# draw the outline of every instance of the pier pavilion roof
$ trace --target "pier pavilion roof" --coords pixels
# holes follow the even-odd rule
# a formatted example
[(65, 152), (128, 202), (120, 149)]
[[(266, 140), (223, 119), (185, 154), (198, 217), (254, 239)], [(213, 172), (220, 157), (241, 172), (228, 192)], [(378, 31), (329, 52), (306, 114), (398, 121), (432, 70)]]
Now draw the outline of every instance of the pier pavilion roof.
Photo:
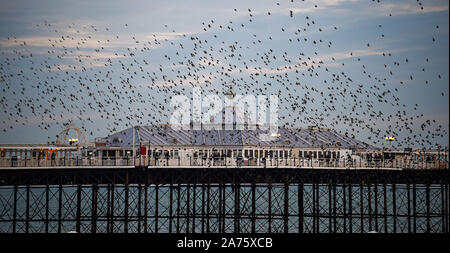
[[(207, 125), (186, 126), (187, 130), (178, 130), (173, 128), (169, 125), (157, 125), (135, 126), (135, 144), (153, 145), (160, 146), (176, 145), (181, 146), (254, 146), (273, 147), (313, 148), (338, 147), (351, 149), (355, 148), (362, 149), (377, 149), (377, 148), (364, 142), (355, 139), (338, 133), (334, 130), (330, 129), (314, 127), (302, 128), (292, 128), (278, 127), (276, 136), (274, 136), (268, 140), (260, 138), (261, 134), (265, 134), (269, 133), (268, 129), (256, 125), (249, 127), (248, 115), (241, 112), (237, 107), (225, 107), (222, 111), (215, 115)], [(131, 127), (103, 138), (103, 143), (108, 147), (131, 147), (133, 140), (133, 133)], [(225, 114), (232, 116), (232, 130), (226, 130), (225, 125)]]
[[(204, 145), (211, 146), (279, 146), (308, 148), (319, 147), (333, 147), (369, 149), (375, 149), (377, 148), (364, 142), (342, 135), (331, 129), (307, 128), (287, 128), (279, 127), (277, 136), (269, 141), (259, 138), (260, 134), (264, 134), (268, 132), (260, 129), (250, 130), (246, 129), (240, 130), (204, 130), (206, 129), (196, 130), (192, 129), (186, 130), (176, 130), (167, 125), (160, 125), (156, 126), (135, 126), (135, 144), (165, 145), (198, 146)], [(106, 146), (127, 147), (132, 146), (133, 135), (131, 127), (106, 137)]]

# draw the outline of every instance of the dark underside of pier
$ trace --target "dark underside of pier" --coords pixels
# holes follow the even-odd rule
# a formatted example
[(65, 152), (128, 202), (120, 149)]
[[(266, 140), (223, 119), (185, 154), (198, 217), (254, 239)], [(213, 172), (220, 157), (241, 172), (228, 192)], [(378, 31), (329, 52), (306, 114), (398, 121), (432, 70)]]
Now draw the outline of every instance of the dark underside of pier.
[(371, 231), (387, 233), (449, 233), (449, 170), (384, 170), (273, 168), (110, 168), (6, 169), (0, 170), (0, 204), (0, 233), (64, 233), (70, 231), (93, 233), (256, 233), (365, 233)]
[(272, 183), (303, 184), (313, 183), (318, 184), (448, 184), (450, 180), (450, 170), (397, 170), (375, 169), (360, 170), (356, 169), (313, 169), (291, 168), (169, 168), (138, 168), (106, 168), (48, 169), (0, 170), (0, 186), (29, 185), (72, 185), (87, 184), (91, 185), (114, 184), (230, 184), (268, 184)]

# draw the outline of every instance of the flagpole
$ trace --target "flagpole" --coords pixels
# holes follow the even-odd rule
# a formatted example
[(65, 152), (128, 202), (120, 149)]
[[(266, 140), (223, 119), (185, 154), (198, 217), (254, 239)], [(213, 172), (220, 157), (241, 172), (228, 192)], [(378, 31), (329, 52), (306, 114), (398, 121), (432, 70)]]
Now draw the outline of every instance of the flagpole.
[(132, 136), (133, 141), (132, 146), (133, 152), (132, 150), (133, 158), (133, 165), (135, 165), (135, 157), (136, 159), (135, 152), (135, 126), (136, 122), (135, 118), (136, 114), (135, 116), (135, 107), (134, 98), (133, 101), (132, 105), (133, 109), (133, 117), (132, 130), (132, 134), (133, 138)]

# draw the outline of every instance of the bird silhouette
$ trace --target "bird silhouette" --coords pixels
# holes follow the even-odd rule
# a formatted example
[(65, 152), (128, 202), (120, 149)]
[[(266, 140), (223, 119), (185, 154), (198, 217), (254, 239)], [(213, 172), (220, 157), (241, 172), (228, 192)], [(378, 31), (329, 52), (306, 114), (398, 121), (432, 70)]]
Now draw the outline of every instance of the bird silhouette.
[[(162, 31), (143, 37), (130, 33), (132, 25), (124, 24), (117, 29), (93, 25), (71, 24), (64, 28), (46, 21), (35, 25), (33, 29), (51, 34), (38, 52), (31, 42), (15, 36), (8, 37), (7, 41), (14, 49), (7, 54), (2, 51), (0, 69), (2, 95), (0, 101), (2, 112), (1, 131), (6, 133), (18, 125), (36, 124), (44, 132), (49, 134), (75, 120), (80, 123), (82, 129), (92, 138), (104, 133), (108, 135), (133, 125), (161, 126), (169, 121), (171, 114), (171, 97), (178, 95), (190, 95), (192, 87), (202, 87), (206, 94), (223, 95), (230, 85), (236, 93), (244, 95), (256, 95), (279, 94), (280, 126), (294, 128), (302, 126), (314, 126), (324, 129), (332, 128), (344, 136), (351, 138), (363, 137), (371, 144), (381, 146), (387, 145), (380, 136), (407, 136), (398, 141), (397, 146), (431, 146), (441, 148), (439, 142), (449, 133), (447, 128), (425, 117), (419, 103), (408, 106), (401, 93), (409, 84), (421, 82), (428, 85), (447, 76), (440, 73), (433, 74), (433, 80), (423, 80), (420, 74), (431, 70), (427, 67), (431, 58), (422, 59), (394, 57), (389, 50), (381, 52), (377, 45), (379, 39), (392, 36), (379, 24), (372, 28), (379, 33), (375, 40), (361, 43), (360, 48), (373, 51), (379, 61), (370, 62), (359, 50), (348, 50), (344, 57), (332, 55), (329, 50), (336, 44), (326, 37), (329, 32), (338, 33), (342, 30), (338, 25), (324, 26), (312, 14), (304, 15), (289, 9), (289, 20), (281, 26), (270, 27), (262, 33), (252, 29), (255, 23), (277, 18), (278, 13), (288, 16), (286, 9), (279, 11), (281, 3), (276, 3), (277, 8), (259, 12), (256, 8), (243, 8), (246, 18), (223, 21), (207, 18), (197, 26), (202, 33), (180, 33), (166, 23), (161, 27)], [(400, 74), (407, 68), (403, 65), (417, 65), (417, 72)], [(237, 8), (229, 9), (230, 15), (239, 15)], [(362, 75), (364, 79), (355, 78), (355, 71)], [(107, 126), (105, 130), (101, 128), (99, 122)], [(441, 97), (445, 97), (446, 92), (440, 91)], [(294, 55), (290, 49), (296, 49)]]

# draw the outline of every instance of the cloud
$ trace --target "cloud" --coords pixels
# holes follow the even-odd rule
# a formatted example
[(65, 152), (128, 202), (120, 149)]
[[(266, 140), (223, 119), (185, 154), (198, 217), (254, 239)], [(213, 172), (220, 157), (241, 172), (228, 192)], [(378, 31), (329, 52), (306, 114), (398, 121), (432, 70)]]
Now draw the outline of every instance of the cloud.
[(330, 7), (334, 8), (343, 4), (348, 3), (354, 3), (360, 1), (358, 0), (316, 0), (318, 1), (313, 1), (305, 3), (306, 2), (302, 2), (302, 7), (288, 8), (284, 9), (282, 13), (282, 14), (286, 15), (290, 15), (289, 11), (293, 11), (294, 14), (303, 14), (312, 13), (325, 10), (326, 9), (330, 9)]
[(191, 34), (188, 32), (184, 33), (180, 32), (157, 32), (148, 35), (144, 35), (144, 38), (148, 39), (161, 41), (162, 40), (169, 41), (181, 39), (185, 36), (187, 36)]
[(211, 74), (210, 75), (199, 77), (192, 77), (182, 78), (172, 79), (168, 79), (164, 81), (159, 81), (154, 83), (143, 85), (144, 86), (152, 88), (162, 87), (175, 86), (193, 86), (202, 85), (206, 83), (211, 83), (216, 78), (215, 75)]
[(83, 48), (90, 48), (109, 47), (113, 46), (105, 41), (101, 41), (93, 39), (69, 37), (71, 38), (60, 36), (62, 37), (50, 36), (22, 36), (24, 37), (6, 38), (0, 38), (0, 47), (15, 47), (19, 46), (36, 47), (42, 47), (51, 49), (76, 48), (76, 47)]
[[(134, 47), (138, 44), (134, 39), (120, 36), (118, 37), (101, 34), (93, 36), (84, 34), (68, 35), (61, 32), (62, 36), (33, 36), (35, 35), (16, 37), (0, 38), (0, 47), (7, 48), (13, 47), (42, 48), (46, 48), (50, 50), (79, 48), (80, 49), (91, 49), (93, 50), (102, 48), (107, 49)], [(156, 37), (152, 37), (151, 35), (144, 36), (144, 38), (156, 38), (159, 40), (173, 40), (182, 35), (170, 33), (165, 34), (163, 33), (155, 33)], [(143, 40), (142, 45), (147, 42)], [(151, 45), (147, 46), (151, 48)], [(138, 42), (139, 38), (137, 38)]]
[[(39, 55), (52, 55), (54, 59), (67, 60), (71, 62), (64, 61), (62, 64), (54, 64), (48, 71), (82, 70), (83, 68), (100, 67), (105, 66), (110, 59), (123, 58), (131, 57), (129, 55), (119, 51), (123, 48), (116, 44), (110, 44), (106, 43), (106, 40), (100, 40), (93, 38), (88, 40), (81, 38), (72, 39), (68, 38), (62, 39), (61, 37), (47, 36), (26, 36), (24, 37), (0, 38), (0, 50), (2, 53), (14, 55), (25, 55), (27, 56), (31, 54), (35, 57), (39, 57)], [(116, 53), (112, 50), (119, 49)], [(72, 49), (78, 46), (78, 49)]]
[[(380, 55), (387, 52), (382, 51), (379, 49), (352, 49), (354, 50), (342, 51), (326, 54), (320, 56), (310, 57), (310, 59), (304, 59), (299, 63), (295, 64), (285, 65), (279, 66), (275, 68), (259, 68), (250, 67), (247, 69), (243, 67), (235, 69), (233, 69), (232, 73), (244, 72), (251, 74), (277, 74), (286, 73), (303, 70), (306, 70), (312, 66), (317, 66), (319, 65), (325, 67), (336, 66), (340, 65), (336, 61), (362, 57)], [(390, 50), (391, 53), (395, 53), (400, 52), (411, 50), (417, 50), (421, 49), (416, 47), (414, 48), (403, 48), (395, 50)]]
[(417, 5), (416, 5), (409, 3), (398, 3), (386, 4), (382, 4), (381, 7), (384, 12), (388, 12), (393, 15), (405, 15), (414, 14), (425, 13), (438, 12), (445, 11), (449, 10), (448, 1), (444, 1), (448, 4), (440, 5), (425, 6), (424, 5), (423, 10)]
[(58, 122), (67, 122), (71, 120), (85, 120), (89, 119), (92, 120), (96, 120), (101, 119), (101, 113), (89, 113), (81, 114), (67, 113), (62, 114), (55, 114), (51, 117), (47, 114), (39, 116), (34, 116), (17, 119), (12, 119), (4, 121), (0, 121), (0, 126), (4, 127), (17, 126), (24, 124), (28, 126), (31, 125), (38, 125), (43, 123)]
[(381, 55), (384, 53), (383, 52), (375, 50), (376, 49), (358, 49), (354, 50), (350, 50), (350, 52), (337, 52), (329, 54), (319, 57), (317, 57), (317, 60), (330, 60), (332, 57), (336, 60), (343, 60), (352, 58), (369, 56), (376, 55)]
[(79, 71), (86, 69), (97, 67), (104, 67), (106, 63), (104, 62), (95, 62), (91, 61), (83, 64), (72, 64), (74, 65), (67, 64), (60, 64), (51, 66), (48, 70), (49, 72), (62, 71), (74, 70)]
[[(352, 13), (358, 13), (366, 15), (384, 15), (388, 14), (397, 15), (405, 15), (426, 13), (446, 11), (449, 9), (448, 1), (444, 1), (440, 4), (436, 4), (431, 2), (426, 2), (423, 6), (423, 10), (418, 4), (413, 1), (400, 3), (399, 1), (392, 3), (388, 3), (382, 2), (379, 5), (380, 11), (374, 11), (373, 6), (369, 6), (365, 5), (358, 11), (353, 10)], [(317, 12), (327, 10), (334, 12), (350, 12), (350, 10), (345, 10), (337, 7), (346, 3), (355, 3), (360, 1), (358, 0), (323, 0), (319, 1), (314, 1), (309, 3), (305, 3), (304, 6), (295, 8), (287, 8), (277, 12), (285, 15), (289, 15), (289, 11), (292, 10), (294, 14), (304, 14)]]

